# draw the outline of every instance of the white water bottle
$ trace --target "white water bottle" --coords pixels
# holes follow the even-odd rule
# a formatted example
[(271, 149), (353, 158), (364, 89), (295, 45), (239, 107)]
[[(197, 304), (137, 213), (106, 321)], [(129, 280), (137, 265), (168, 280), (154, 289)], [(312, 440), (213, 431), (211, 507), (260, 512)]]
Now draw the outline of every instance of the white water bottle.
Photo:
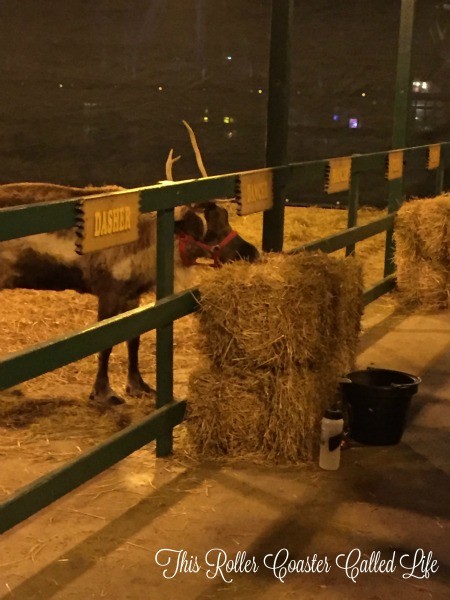
[(341, 443), (344, 423), (341, 410), (332, 410), (330, 409), (326, 411), (321, 423), (321, 432), (319, 465), (322, 469), (329, 470), (338, 470), (340, 461)]

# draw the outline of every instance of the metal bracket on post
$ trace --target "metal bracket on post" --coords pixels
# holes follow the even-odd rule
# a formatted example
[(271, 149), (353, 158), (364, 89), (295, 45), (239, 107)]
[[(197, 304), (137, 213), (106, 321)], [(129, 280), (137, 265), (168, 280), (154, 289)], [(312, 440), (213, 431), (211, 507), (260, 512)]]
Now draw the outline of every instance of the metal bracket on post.
[[(276, 167), (287, 163), (287, 150), (289, 119), (290, 59), (291, 33), (294, 0), (272, 0), (271, 42), (270, 47), (269, 84), (267, 117), (266, 167)], [(263, 214), (263, 235), (262, 246), (264, 251), (268, 252), (272, 251), (279, 252), (283, 250), (286, 174), (274, 171), (274, 206)]]

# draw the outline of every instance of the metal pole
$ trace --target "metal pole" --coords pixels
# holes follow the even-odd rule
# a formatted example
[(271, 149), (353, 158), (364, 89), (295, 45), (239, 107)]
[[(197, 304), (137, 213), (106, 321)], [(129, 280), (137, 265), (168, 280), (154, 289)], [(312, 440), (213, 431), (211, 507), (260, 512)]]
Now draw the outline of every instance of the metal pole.
[[(290, 57), (291, 35), (293, 16), (293, 0), (272, 0), (272, 11), (268, 97), (267, 120), (266, 166), (271, 167), (287, 164), (287, 151), (289, 120)], [(283, 247), (284, 225), (285, 189), (286, 185), (285, 178), (275, 171), (274, 176), (274, 205), (272, 209), (264, 212), (263, 221), (263, 240), (262, 245), (264, 251), (281, 251)]]
[[(396, 87), (394, 105), (394, 119), (392, 143), (393, 149), (404, 148), (407, 144), (407, 135), (410, 99), (411, 79), (411, 51), (416, 0), (402, 0), (401, 11), (397, 64)], [(396, 211), (401, 204), (403, 193), (403, 178), (389, 181), (388, 213)], [(394, 249), (393, 234), (392, 230), (387, 232), (386, 241), (385, 266), (384, 272), (385, 276), (390, 275), (395, 269), (393, 262)]]

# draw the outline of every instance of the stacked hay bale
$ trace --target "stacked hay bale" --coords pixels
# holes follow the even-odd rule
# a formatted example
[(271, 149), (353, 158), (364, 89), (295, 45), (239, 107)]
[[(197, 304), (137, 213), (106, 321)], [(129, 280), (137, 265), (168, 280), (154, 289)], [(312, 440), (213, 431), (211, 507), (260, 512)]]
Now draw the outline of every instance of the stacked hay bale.
[(401, 300), (405, 305), (417, 306), (430, 310), (449, 307), (450, 282), (450, 194), (445, 194), (432, 199), (417, 199), (404, 204), (399, 210), (397, 215), (394, 235), (396, 243), (396, 250), (395, 259), (397, 271), (397, 284)]
[(293, 463), (311, 459), (318, 445), (320, 420), (326, 407), (335, 399), (338, 377), (353, 367), (359, 334), (362, 309), (362, 277), (360, 265), (353, 259), (338, 259), (319, 253), (305, 252), (294, 256), (268, 255), (258, 264), (234, 263), (212, 274), (201, 287), (201, 309), (199, 313), (201, 336), (202, 367), (191, 375), (187, 426), (190, 450), (204, 457), (230, 456), (235, 457), (253, 456), (276, 462)]

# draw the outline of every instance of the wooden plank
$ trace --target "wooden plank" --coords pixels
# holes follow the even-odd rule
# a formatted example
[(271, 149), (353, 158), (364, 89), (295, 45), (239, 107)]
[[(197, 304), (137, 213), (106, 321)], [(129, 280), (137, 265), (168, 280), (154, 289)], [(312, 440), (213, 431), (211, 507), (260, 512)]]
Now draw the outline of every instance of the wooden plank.
[[(267, 112), (266, 159), (265, 166), (274, 167), (287, 164), (287, 157), (289, 126), (289, 103), (291, 72), (291, 46), (294, 21), (293, 17), (294, 9), (294, 0), (280, 0), (272, 2), (269, 65)], [(273, 198), (273, 206), (263, 213), (263, 224), (262, 247), (265, 252), (281, 252), (283, 248), (284, 236), (284, 214), (286, 201), (285, 180), (278, 172), (274, 173)]]
[(381, 296), (395, 288), (395, 273), (389, 275), (375, 284), (370, 288), (364, 291), (363, 295), (363, 299), (364, 307), (377, 299)]
[(402, 150), (395, 150), (388, 153), (387, 160), (387, 166), (386, 177), (389, 181), (402, 178), (403, 174), (404, 154)]
[(81, 200), (78, 208), (79, 214), (76, 232), (78, 240), (76, 244), (78, 254), (90, 253), (112, 247), (137, 241), (139, 236), (138, 227), (138, 220), (140, 212), (140, 201), (139, 192), (134, 192), (106, 195), (97, 195), (85, 197)]
[(138, 336), (145, 332), (171, 323), (175, 320), (193, 312), (198, 308), (198, 289), (192, 289), (159, 301), (155, 306), (144, 306), (121, 314), (88, 327), (47, 341), (20, 351), (9, 354), (0, 361), (0, 390), (5, 389), (110, 347), (119, 343)]
[(70, 199), (62, 201), (43, 203), (31, 205), (23, 205), (15, 207), (0, 209), (0, 241), (4, 241), (30, 235), (47, 232), (51, 232), (70, 228), (75, 225), (77, 216), (77, 200)]
[(326, 173), (325, 182), (325, 190), (327, 194), (331, 194), (346, 191), (350, 189), (351, 169), (351, 165), (352, 161), (351, 157), (339, 157), (337, 158), (330, 159)]
[[(69, 199), (60, 201), (0, 209), (0, 241), (41, 233), (70, 228), (76, 226), (78, 199)], [(123, 193), (134, 191), (141, 193), (141, 212), (148, 212), (171, 208), (193, 202), (203, 202), (219, 198), (234, 198), (237, 173), (204, 179), (179, 182), (169, 186), (165, 185), (148, 186), (124, 191)], [(274, 173), (283, 177), (303, 183), (322, 183), (328, 159), (300, 162), (273, 168)], [(359, 173), (385, 168), (385, 161), (388, 151), (352, 156), (352, 172)], [(421, 155), (426, 156), (428, 145), (403, 149), (406, 161), (410, 155)], [(442, 142), (441, 147), (442, 154), (441, 162), (445, 167), (450, 165), (450, 142)]]
[(392, 229), (394, 224), (395, 214), (392, 214), (373, 221), (367, 224), (349, 229), (303, 245), (288, 252), (290, 254), (294, 254), (306, 250), (312, 251), (319, 250), (327, 253), (331, 253), (383, 232)]
[(103, 443), (88, 451), (78, 458), (43, 476), (18, 491), (0, 505), (0, 533), (3, 533), (89, 480), (155, 439), (158, 434), (181, 423), (184, 417), (186, 406), (184, 401), (172, 402), (157, 410), (141, 422), (134, 424), (115, 434)]
[[(159, 301), (172, 294), (174, 287), (174, 209), (163, 211), (158, 211), (157, 220), (157, 279), (156, 296)], [(160, 408), (173, 400), (173, 322), (157, 327), (156, 348), (156, 376), (157, 390), (156, 407)], [(172, 452), (173, 444), (173, 434), (171, 430), (167, 430), (157, 437), (157, 456), (167, 456)]]
[(238, 204), (237, 212), (239, 216), (243, 216), (269, 210), (274, 206), (274, 185), (272, 169), (265, 169), (252, 172), (243, 173), (237, 176), (236, 191), (236, 200)]
[(204, 202), (220, 198), (233, 198), (235, 192), (236, 174), (228, 174), (215, 177), (210, 177), (203, 179), (178, 182), (171, 185), (159, 186), (153, 186), (145, 188), (140, 188), (141, 194), (141, 208), (142, 212), (148, 212), (155, 211), (159, 209), (168, 209), (190, 203), (197, 203)]
[[(359, 203), (360, 173), (352, 173), (350, 188), (348, 198), (348, 214), (347, 225), (348, 229), (352, 228), (357, 226), (357, 222)], [(355, 253), (355, 244), (351, 244), (346, 247), (346, 257)]]

